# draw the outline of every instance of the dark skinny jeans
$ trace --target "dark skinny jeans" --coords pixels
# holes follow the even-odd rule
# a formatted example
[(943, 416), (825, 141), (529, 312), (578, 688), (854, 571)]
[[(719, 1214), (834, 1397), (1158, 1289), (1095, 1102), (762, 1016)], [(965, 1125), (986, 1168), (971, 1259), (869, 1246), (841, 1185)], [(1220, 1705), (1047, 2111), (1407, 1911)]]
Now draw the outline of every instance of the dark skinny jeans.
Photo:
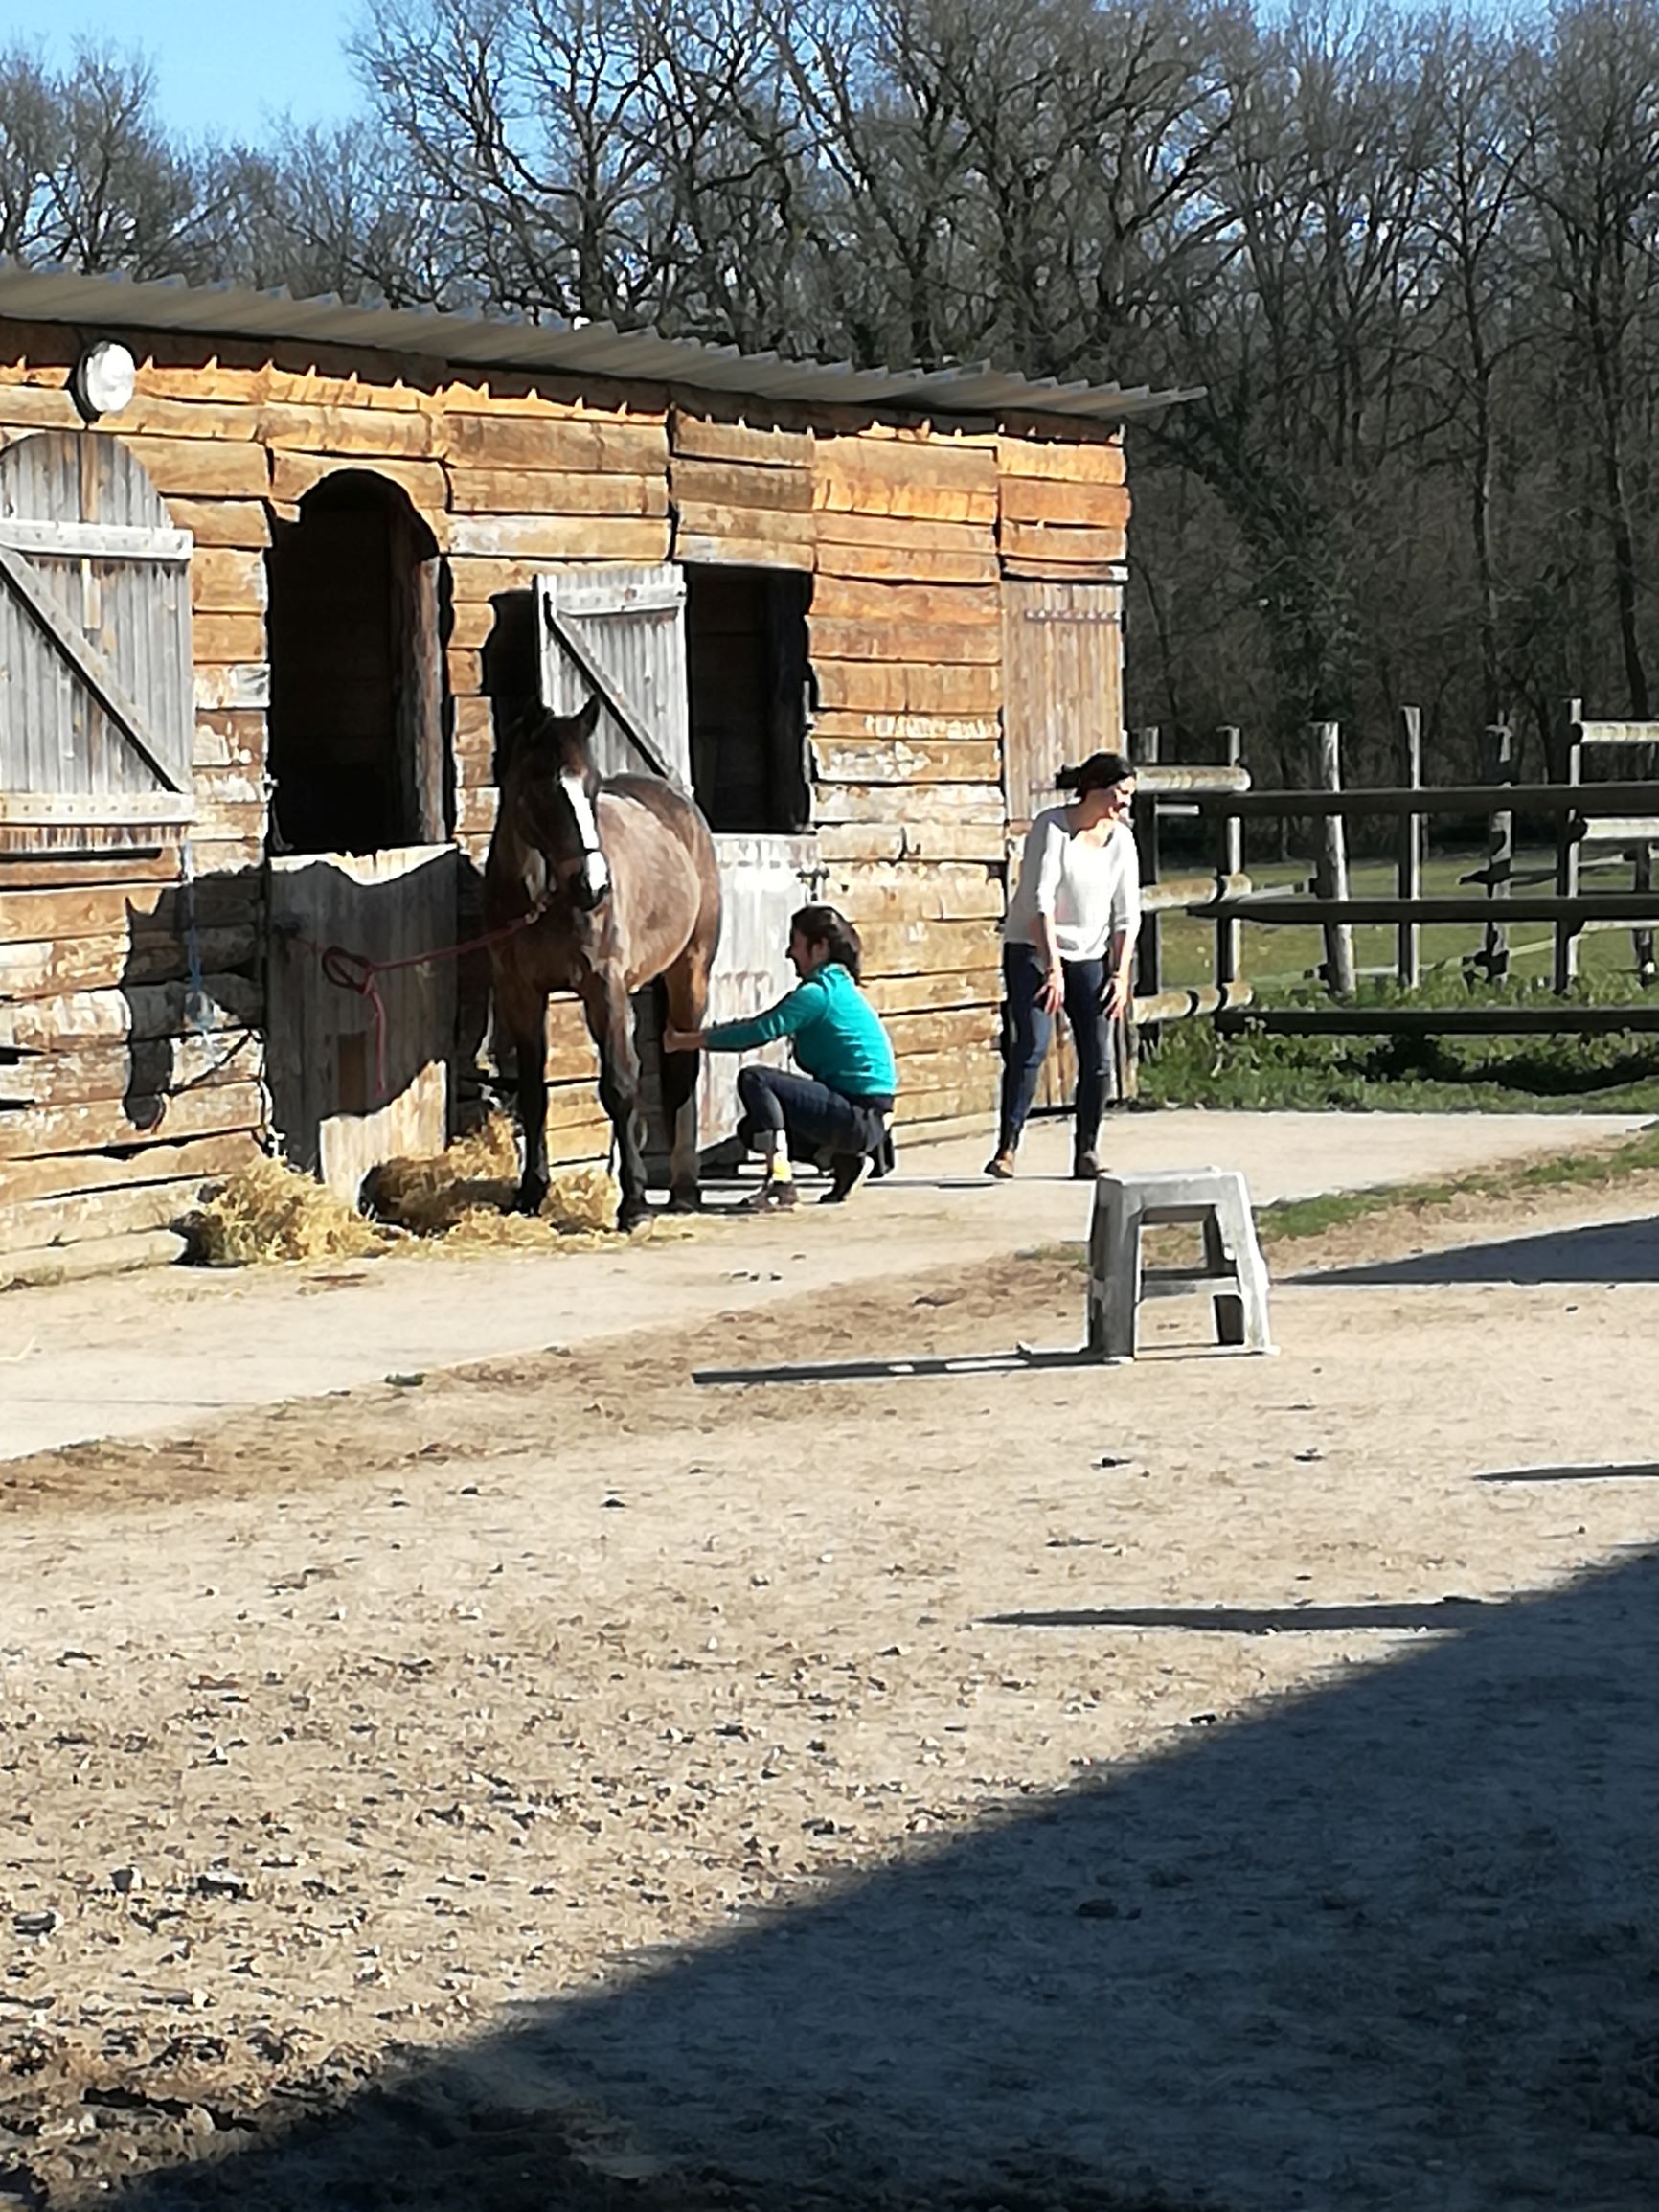
[(763, 1130), (785, 1134), (791, 1158), (812, 1159), (821, 1152), (844, 1155), (874, 1153), (885, 1144), (885, 1117), (894, 1106), (892, 1097), (856, 1101), (816, 1080), (761, 1063), (750, 1062), (738, 1070), (737, 1086), (742, 1112), (737, 1134), (752, 1150), (755, 1137)]
[[(1054, 1017), (1038, 1003), (1047, 970), (1034, 946), (1011, 942), (1003, 948), (1005, 993), (1002, 1025), (1003, 1073), (999, 1150), (1012, 1150), (1017, 1144), (1032, 1106), (1042, 1065), (1052, 1038)], [(1107, 971), (1103, 959), (1062, 961), (1065, 1013), (1073, 1036), (1079, 1069), (1076, 1098), (1076, 1149), (1079, 1153), (1094, 1150), (1113, 1071), (1110, 1026), (1102, 1006)]]

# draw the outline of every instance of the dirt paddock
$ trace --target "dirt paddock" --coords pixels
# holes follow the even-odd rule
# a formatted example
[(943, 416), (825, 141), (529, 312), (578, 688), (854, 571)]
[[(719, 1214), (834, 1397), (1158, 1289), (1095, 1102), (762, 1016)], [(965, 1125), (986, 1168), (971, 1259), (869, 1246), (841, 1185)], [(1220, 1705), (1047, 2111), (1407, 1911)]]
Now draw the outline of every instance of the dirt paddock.
[(1154, 1309), (1152, 1357), (1114, 1370), (1014, 1360), (875, 1379), (697, 1385), (693, 1370), (990, 1355), (1077, 1340), (1082, 1283), (1063, 1258), (834, 1290), (717, 1322), (234, 1415), (184, 1442), (78, 1447), (0, 1467), (7, 1600), (0, 1630), (0, 2205), (283, 2208), (937, 2207), (1642, 2212), (1659, 2200), (1659, 1476), (1650, 1397), (1659, 1247), (1646, 1221), (1584, 1230), (1567, 1198), (1515, 1216), (1466, 1205), (1444, 1261), (1409, 1228), (1351, 1229), (1326, 1243), (1320, 1281), (1276, 1280), (1276, 1359), (1211, 1353), (1194, 1303)]

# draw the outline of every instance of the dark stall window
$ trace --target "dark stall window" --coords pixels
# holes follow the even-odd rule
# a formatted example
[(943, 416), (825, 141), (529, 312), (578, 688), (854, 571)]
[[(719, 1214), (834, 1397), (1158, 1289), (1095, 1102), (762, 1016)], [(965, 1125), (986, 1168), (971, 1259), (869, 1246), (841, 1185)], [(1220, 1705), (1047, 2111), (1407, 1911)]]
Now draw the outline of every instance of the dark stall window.
[(794, 572), (687, 565), (687, 646), (693, 774), (695, 796), (713, 829), (723, 832), (793, 832), (809, 822), (809, 790), (806, 754), (809, 682), (807, 620), (812, 580)]
[(297, 522), (278, 525), (269, 556), (270, 756), (273, 832), (279, 849), (299, 853), (366, 853), (442, 839), (445, 835), (438, 557), (435, 541), (398, 486), (354, 469), (330, 477), (306, 497)]

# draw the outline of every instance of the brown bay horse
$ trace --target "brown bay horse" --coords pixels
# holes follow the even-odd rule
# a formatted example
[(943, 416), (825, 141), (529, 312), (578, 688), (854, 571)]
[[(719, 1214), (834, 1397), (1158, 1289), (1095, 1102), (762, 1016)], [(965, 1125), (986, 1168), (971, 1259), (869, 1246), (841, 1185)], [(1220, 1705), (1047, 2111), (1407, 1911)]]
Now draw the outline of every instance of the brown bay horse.
[[(518, 1205), (535, 1212), (549, 1188), (546, 1139), (546, 1007), (551, 992), (572, 992), (580, 999), (600, 1060), (600, 1097), (615, 1131), (621, 1190), (618, 1226), (629, 1230), (648, 1215), (638, 1105), (640, 1073), (629, 993), (659, 978), (665, 991), (667, 1023), (687, 1030), (701, 1027), (721, 918), (717, 864), (708, 827), (693, 802), (667, 782), (646, 774), (600, 777), (588, 750), (600, 708), (595, 697), (574, 718), (536, 711), (519, 730), (508, 755), (485, 877), (485, 926), (498, 935), (490, 946), (497, 1023), (513, 1040), (524, 1147)], [(662, 1055), (663, 1104), (671, 1140), (670, 1205), (684, 1211), (698, 1203), (697, 1053)]]

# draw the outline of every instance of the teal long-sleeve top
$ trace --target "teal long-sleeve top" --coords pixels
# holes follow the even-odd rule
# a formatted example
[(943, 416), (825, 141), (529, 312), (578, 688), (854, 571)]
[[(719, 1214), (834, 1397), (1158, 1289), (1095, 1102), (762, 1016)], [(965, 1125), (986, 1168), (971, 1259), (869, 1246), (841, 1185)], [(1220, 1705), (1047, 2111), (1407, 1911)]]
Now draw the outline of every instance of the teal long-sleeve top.
[(844, 965), (826, 964), (770, 1009), (752, 1019), (718, 1024), (705, 1032), (705, 1044), (709, 1050), (739, 1052), (754, 1049), (784, 1037), (792, 1038), (795, 1060), (806, 1073), (845, 1096), (856, 1100), (893, 1097), (898, 1086), (892, 1048), (879, 1019)]

